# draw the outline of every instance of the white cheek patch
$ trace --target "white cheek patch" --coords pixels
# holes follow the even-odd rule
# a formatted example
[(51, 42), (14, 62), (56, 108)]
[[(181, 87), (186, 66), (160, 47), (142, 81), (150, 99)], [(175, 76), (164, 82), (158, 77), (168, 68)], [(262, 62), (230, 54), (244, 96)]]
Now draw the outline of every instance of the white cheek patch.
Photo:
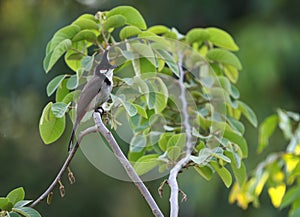
[(100, 73), (104, 74), (109, 70), (107, 70), (103, 69), (105, 70), (100, 70)]

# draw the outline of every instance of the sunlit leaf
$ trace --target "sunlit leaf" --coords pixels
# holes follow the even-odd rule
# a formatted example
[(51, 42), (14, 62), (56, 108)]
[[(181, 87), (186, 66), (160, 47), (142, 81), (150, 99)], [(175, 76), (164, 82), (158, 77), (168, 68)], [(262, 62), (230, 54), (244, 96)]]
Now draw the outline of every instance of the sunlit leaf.
[(108, 17), (106, 21), (103, 23), (103, 27), (104, 31), (107, 31), (112, 28), (117, 28), (123, 26), (126, 22), (126, 18), (123, 16), (118, 14), (116, 15), (115, 15)]
[(153, 32), (155, 34), (163, 34), (169, 31), (169, 28), (165, 26), (161, 25), (154, 25), (156, 26), (151, 26), (148, 30), (149, 32)]
[(8, 193), (7, 197), (12, 204), (14, 205), (19, 201), (24, 200), (25, 196), (25, 192), (23, 188), (24, 187), (20, 187), (18, 188), (17, 188), (13, 190)]
[(172, 146), (168, 148), (167, 151), (168, 158), (172, 161), (176, 161), (178, 159), (182, 152), (182, 149), (180, 147), (176, 146)]
[(56, 118), (51, 110), (51, 108), (53, 104), (52, 102), (49, 102), (43, 110), (42, 115), (40, 119), (39, 126), (39, 131), (42, 139), (45, 144), (49, 144), (57, 140), (61, 136), (64, 131), (65, 127), (65, 117), (61, 118)]
[(208, 40), (210, 37), (209, 31), (207, 29), (199, 28), (193, 28), (195, 29), (191, 29), (186, 35), (186, 40), (191, 44), (195, 42), (198, 42), (200, 44), (204, 41)]
[(120, 39), (123, 40), (137, 35), (142, 32), (141, 31), (138, 27), (134, 26), (126, 26), (123, 28), (122, 29), (119, 34)]
[(158, 144), (160, 148), (162, 151), (166, 151), (167, 150), (167, 146), (169, 139), (175, 134), (170, 132), (164, 132), (166, 133), (162, 133), (160, 136), (160, 140), (159, 138)]
[(97, 23), (96, 22), (95, 17), (94, 20), (86, 18), (82, 16), (81, 16), (73, 22), (72, 25), (74, 25), (74, 24), (80, 27), (81, 30), (91, 29), (98, 30), (99, 27)]
[(130, 6), (119, 6), (117, 7), (116, 7), (111, 10), (106, 14), (107, 18), (109, 18), (116, 15), (121, 15), (125, 17), (126, 19), (126, 24), (129, 24), (137, 27), (143, 30), (145, 30), (147, 27), (145, 22), (142, 16), (139, 11), (134, 8)]
[(91, 42), (95, 42), (97, 39), (97, 35), (94, 31), (86, 29), (84, 30), (83, 30), (79, 32), (73, 37), (72, 41), (75, 42), (81, 41), (84, 40)]
[(236, 51), (239, 49), (230, 34), (229, 34), (223, 30), (216, 28), (211, 27), (213, 28), (209, 28), (205, 29), (209, 32), (209, 41), (213, 43), (215, 45), (219, 47), (227, 49), (232, 51)]

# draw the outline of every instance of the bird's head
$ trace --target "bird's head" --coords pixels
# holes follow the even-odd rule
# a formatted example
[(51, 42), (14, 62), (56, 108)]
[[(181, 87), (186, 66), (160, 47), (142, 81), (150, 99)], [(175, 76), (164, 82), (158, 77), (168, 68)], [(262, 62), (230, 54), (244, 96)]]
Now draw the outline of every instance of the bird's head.
[(103, 74), (107, 76), (107, 77), (111, 77), (112, 75), (113, 70), (117, 67), (116, 66), (111, 64), (109, 61), (108, 53), (109, 49), (109, 46), (105, 51), (102, 57), (100, 64), (97, 65), (95, 70), (95, 74)]

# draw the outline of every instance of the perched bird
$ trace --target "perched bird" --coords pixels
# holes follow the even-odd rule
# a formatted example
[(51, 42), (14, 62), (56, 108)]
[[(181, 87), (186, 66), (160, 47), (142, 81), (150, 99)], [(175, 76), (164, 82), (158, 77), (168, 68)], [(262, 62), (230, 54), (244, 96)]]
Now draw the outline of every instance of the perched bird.
[(85, 85), (82, 90), (79, 96), (77, 104), (76, 113), (76, 118), (70, 140), (68, 148), (68, 153), (72, 148), (76, 131), (82, 119), (87, 112), (93, 109), (97, 109), (104, 103), (109, 99), (110, 94), (112, 90), (113, 82), (112, 78), (113, 76), (113, 71), (116, 67), (110, 64), (108, 59), (108, 55), (109, 47), (105, 50), (101, 62), (95, 68), (93, 76)]

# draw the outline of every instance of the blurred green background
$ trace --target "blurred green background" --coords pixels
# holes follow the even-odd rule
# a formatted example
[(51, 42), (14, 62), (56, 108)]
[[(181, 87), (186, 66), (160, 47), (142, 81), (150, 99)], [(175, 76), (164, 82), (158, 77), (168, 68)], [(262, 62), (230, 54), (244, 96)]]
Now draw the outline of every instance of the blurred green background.
[[(60, 140), (53, 145), (44, 146), (39, 136), (38, 123), (43, 107), (49, 101), (45, 89), (47, 83), (57, 74), (64, 73), (67, 69), (62, 61), (47, 75), (43, 72), (42, 63), (47, 42), (58, 29), (70, 23), (82, 13), (94, 13), (99, 10), (106, 10), (118, 5), (132, 5), (142, 13), (148, 25), (161, 24), (176, 28), (184, 34), (191, 28), (214, 26), (224, 29), (232, 34), (240, 47), (239, 56), (244, 68), (240, 75), (238, 86), (241, 92), (241, 98), (255, 110), (260, 121), (279, 107), (298, 112), (300, 111), (300, 74), (299, 70), (300, 30), (300, 1), (268, 0), (255, 0), (247, 1), (231, 0), (227, 1), (217, 0), (191, 0), (187, 1), (171, 0), (158, 1), (80, 0), (0, 0), (0, 172), (0, 195), (4, 197), (10, 190), (22, 185), (27, 192), (26, 199), (34, 199), (46, 189), (56, 174), (66, 155), (67, 142), (71, 129), (71, 123), (68, 121), (68, 129)], [(150, 210), (133, 184), (113, 179), (100, 172), (90, 164), (79, 150), (71, 165), (77, 179), (76, 184), (71, 186), (64, 180), (66, 187), (66, 197), (61, 199), (57, 190), (50, 206), (43, 202), (36, 208), (46, 217), (59, 216), (152, 216)], [(244, 211), (236, 206), (228, 204), (228, 191), (217, 176), (210, 182), (205, 181), (190, 169), (179, 178), (180, 186), (188, 196), (188, 201), (181, 204), (181, 216), (192, 217), (217, 217), (222, 216), (241, 217), (286, 216), (286, 210), (279, 211), (271, 207), (269, 198), (264, 190), (259, 209), (250, 208)], [(257, 143), (257, 130), (247, 125), (246, 135), (250, 151), (249, 158), (245, 161), (250, 172), (260, 160), (265, 158), (267, 152), (283, 149), (286, 142), (279, 137), (272, 140), (272, 145), (262, 155), (257, 156), (255, 151)], [(161, 180), (147, 183), (165, 214), (168, 215), (168, 186), (163, 199), (158, 198), (157, 189)]]

